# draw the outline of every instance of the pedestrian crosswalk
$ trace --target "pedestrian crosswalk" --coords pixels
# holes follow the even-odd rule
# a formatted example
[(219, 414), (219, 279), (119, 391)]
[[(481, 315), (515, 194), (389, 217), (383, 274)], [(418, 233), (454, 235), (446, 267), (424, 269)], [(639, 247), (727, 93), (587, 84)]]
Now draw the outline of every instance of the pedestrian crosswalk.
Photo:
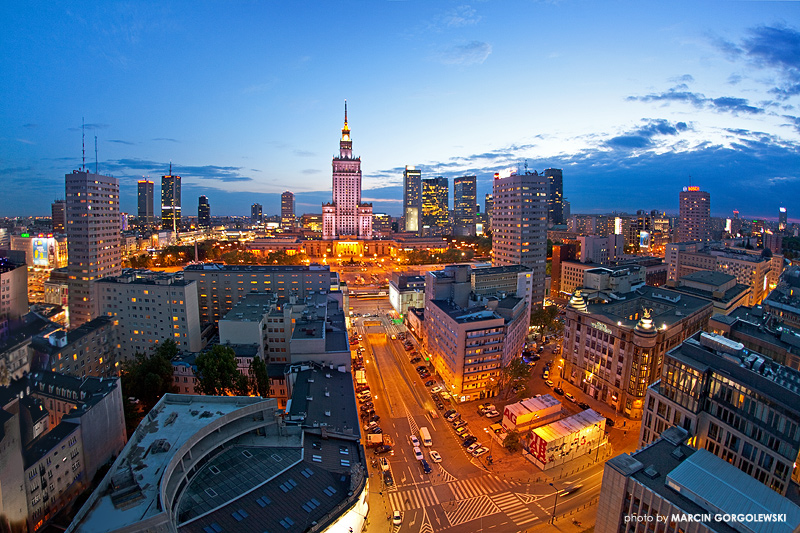
[(388, 496), (393, 509), (404, 511), (405, 510), (429, 507), (439, 504), (439, 500), (433, 488), (429, 486), (394, 492), (390, 492)]
[(500, 512), (499, 507), (486, 495), (481, 495), (472, 498), (444, 503), (442, 506), (448, 521), (451, 526), (456, 526), (476, 519), (482, 517), (486, 517)]
[(480, 495), (504, 491), (508, 490), (511, 486), (516, 484), (501, 479), (493, 475), (491, 476), (483, 476), (479, 478), (465, 479), (447, 484), (453, 495), (454, 499), (458, 500), (470, 498)]
[(517, 495), (508, 492), (491, 496), (493, 503), (497, 505), (503, 513), (507, 516), (518, 526), (523, 526), (535, 521), (538, 518), (530, 510), (520, 499)]

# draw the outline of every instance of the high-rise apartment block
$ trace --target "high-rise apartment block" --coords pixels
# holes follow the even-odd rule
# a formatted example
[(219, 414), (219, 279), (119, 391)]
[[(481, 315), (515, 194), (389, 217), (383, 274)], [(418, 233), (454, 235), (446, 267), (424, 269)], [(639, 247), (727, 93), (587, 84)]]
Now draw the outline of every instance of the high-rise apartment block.
[(767, 356), (745, 349), (743, 344), (713, 333), (699, 332), (666, 354), (660, 380), (649, 387), (645, 401), (646, 409), (641, 427), (640, 446), (654, 442), (668, 427), (678, 425), (690, 433), (692, 446), (711, 452), (780, 494), (796, 493), (800, 472), (795, 466), (800, 457), (800, 371), (776, 363)]
[(12, 261), (7, 258), (0, 258), (0, 320), (8, 319), (11, 320), (17, 320), (29, 312), (28, 287), (28, 269), (25, 263)]
[(118, 275), (121, 269), (119, 191), (119, 184), (116, 178), (91, 173), (84, 171), (74, 171), (66, 176), (67, 232), (69, 254), (68, 266), (69, 288), (69, 315), (71, 327), (76, 327), (98, 316), (97, 300), (94, 291), (94, 284), (97, 279), (108, 276)]
[(122, 275), (97, 281), (98, 302), (102, 313), (117, 322), (119, 342), (118, 353), (121, 360), (132, 360), (136, 353), (151, 354), (158, 344), (170, 340), (174, 341), (180, 350), (196, 352), (202, 348), (197, 283), (172, 273), (126, 270)]
[(492, 225), (491, 219), (493, 208), (493, 196), (490, 192), (485, 195), (485, 212), (488, 218), (489, 228), (491, 231)]
[(208, 199), (205, 195), (201, 195), (198, 200), (198, 216), (197, 223), (198, 227), (203, 228), (211, 228), (211, 223), (210, 204)]
[(532, 268), (533, 282), (533, 290), (532, 301), (533, 305), (541, 305), (544, 299), (545, 287), (546, 250), (547, 184), (545, 176), (535, 173), (516, 174), (503, 178), (496, 174), (493, 185), (493, 203), (491, 221), (493, 236), (493, 266), (522, 265)]
[(153, 225), (155, 221), (154, 216), (154, 182), (148, 179), (138, 180), (137, 187), (137, 201), (138, 205), (137, 216), (139, 220), (139, 224), (149, 227)]
[(323, 239), (331, 240), (343, 237), (350, 237), (364, 239), (372, 239), (372, 204), (361, 202), (362, 173), (361, 168), (361, 158), (353, 156), (350, 134), (347, 117), (347, 108), (345, 103), (345, 111), (344, 126), (341, 133), (339, 156), (332, 159), (332, 201), (323, 205)]
[(281, 196), (281, 228), (285, 231), (293, 231), (295, 226), (295, 194), (289, 191), (284, 191)]
[(66, 204), (65, 200), (56, 200), (51, 206), (52, 224), (54, 233), (59, 233), (63, 234), (66, 233)]
[(477, 198), (476, 200), (476, 176), (465, 176), (454, 179), (454, 221), (453, 234), (459, 236), (474, 236), (476, 232)]
[(547, 216), (548, 226), (564, 224), (563, 207), (563, 178), (562, 169), (551, 169), (545, 169), (544, 174), (547, 180)]
[(422, 179), (422, 236), (441, 236), (450, 234), (448, 201), (449, 195), (449, 186), (448, 179), (444, 177)]
[(421, 170), (416, 169), (414, 166), (406, 166), (404, 172), (403, 225), (403, 231), (407, 232), (418, 233), (422, 226), (421, 222), (422, 210)]
[(110, 317), (100, 316), (68, 332), (52, 325), (32, 338), (30, 344), (30, 355), (37, 368), (81, 378), (90, 376), (107, 378), (119, 375), (118, 358), (117, 326)]
[(181, 217), (181, 177), (176, 175), (172, 175), (172, 169), (170, 164), (170, 170), (169, 175), (162, 176), (161, 189), (161, 200), (162, 206), (161, 210), (162, 224), (162, 228), (175, 233), (180, 229)]
[(702, 242), (710, 240), (710, 194), (701, 190), (696, 186), (685, 187), (679, 195), (679, 210), (678, 233), (677, 242), (700, 241)]
[(786, 229), (788, 220), (787, 209), (786, 207), (780, 207), (779, 210), (778, 223), (778, 227), (779, 231), (783, 231)]
[(250, 219), (252, 224), (259, 224), (262, 220), (262, 205), (257, 203), (253, 203), (251, 207), (251, 214)]

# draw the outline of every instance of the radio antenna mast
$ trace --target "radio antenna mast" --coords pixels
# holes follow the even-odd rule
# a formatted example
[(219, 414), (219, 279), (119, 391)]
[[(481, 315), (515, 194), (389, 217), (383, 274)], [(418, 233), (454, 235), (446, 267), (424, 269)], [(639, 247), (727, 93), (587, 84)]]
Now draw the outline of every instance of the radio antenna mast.
[(82, 119), (82, 169), (85, 173), (85, 121), (83, 116)]

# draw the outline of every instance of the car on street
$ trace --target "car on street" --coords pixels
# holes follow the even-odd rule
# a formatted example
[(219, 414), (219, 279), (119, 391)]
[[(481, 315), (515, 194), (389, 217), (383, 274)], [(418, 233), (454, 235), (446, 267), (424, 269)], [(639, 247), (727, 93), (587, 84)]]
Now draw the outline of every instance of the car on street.
[(472, 444), (477, 441), (477, 437), (471, 435), (463, 439), (462, 446), (466, 447)]
[(547, 386), (553, 388), (554, 386), (554, 384), (552, 380), (547, 379), (545, 382)]
[(389, 469), (389, 464), (388, 459), (384, 458), (383, 456), (380, 460), (380, 464), (382, 471), (388, 471)]
[(392, 450), (392, 447), (384, 444), (385, 445), (380, 445), (375, 448), (374, 453), (376, 455), (386, 453)]
[(423, 460), (424, 458), (423, 454), (420, 448), (418, 447), (414, 447), (413, 450), (415, 457), (418, 460)]
[[(425, 381), (425, 385), (429, 387), (430, 387), (436, 384), (436, 381), (434, 380), (430, 380), (426, 382)], [(436, 392), (438, 391), (433, 391)]]
[(367, 433), (372, 434), (382, 434), (382, 428), (376, 426), (367, 430)]
[(419, 373), (428, 371), (427, 370), (427, 366), (425, 365), (420, 365), (416, 367), (416, 371)]
[(541, 356), (537, 354), (533, 354), (531, 357), (531, 358), (533, 361), (537, 361), (541, 359)]
[(384, 484), (387, 486), (391, 486), (394, 484), (393, 477), (391, 471), (385, 471), (384, 473), (383, 471), (383, 476)]
[(420, 377), (423, 379), (430, 377), (430, 373), (428, 371), (424, 371), (420, 373)]
[(614, 420), (610, 418), (606, 418), (606, 425), (610, 427), (613, 427), (615, 423)]
[(493, 409), (493, 410), (488, 411), (485, 413), (485, 417), (488, 418), (494, 418), (502, 415), (501, 414), (499, 411)]
[(545, 369), (542, 375), (542, 378), (546, 380), (549, 379), (549, 370)]
[(411, 365), (417, 363), (421, 361), (421, 358), (419, 357), (415, 357), (410, 360)]
[(477, 448), (481, 446), (481, 444), (480, 443), (476, 441), (467, 447), (467, 452), (471, 453)]
[(436, 404), (437, 409), (439, 410), (443, 410), (445, 407), (443, 403), (440, 402)]
[(413, 447), (418, 447), (420, 446), (420, 442), (416, 435), (413, 435), (413, 433), (410, 437), (410, 441)]
[(442, 459), (441, 455), (435, 450), (431, 450), (429, 453), (431, 460), (435, 463), (439, 463), (443, 460)]
[(457, 419), (460, 418), (460, 414), (456, 412), (454, 412), (449, 415), (448, 416), (446, 412), (445, 414), (445, 418), (448, 422), (452, 422)]
[(462, 436), (468, 432), (468, 429), (466, 425), (465, 425), (456, 429), (456, 434)]
[(428, 462), (424, 459), (421, 460), (421, 465), (424, 473), (426, 474), (430, 474), (432, 470), (432, 469)]
[(459, 428), (467, 425), (467, 423), (465, 420), (461, 419), (460, 419), (453, 422), (453, 427), (457, 429)]
[(574, 403), (578, 402), (577, 401), (574, 396), (570, 393), (566, 392), (564, 396), (565, 396), (566, 399)]
[(563, 388), (559, 387), (556, 387), (552, 390), (554, 390), (554, 392), (560, 395), (564, 395), (564, 391)]
[(489, 451), (487, 447), (481, 446), (472, 451), (472, 455), (476, 457), (479, 457)]
[(581, 402), (577, 405), (583, 409), (585, 410), (590, 408), (590, 406), (588, 403), (584, 402)]
[(401, 511), (398, 510), (394, 510), (392, 520), (393, 525), (401, 525), (402, 523), (402, 516)]
[(431, 393), (437, 393), (443, 390), (441, 386), (437, 385), (431, 388)]
[(443, 416), (448, 417), (451, 415), (456, 413), (456, 410), (452, 409), (449, 409), (443, 413)]

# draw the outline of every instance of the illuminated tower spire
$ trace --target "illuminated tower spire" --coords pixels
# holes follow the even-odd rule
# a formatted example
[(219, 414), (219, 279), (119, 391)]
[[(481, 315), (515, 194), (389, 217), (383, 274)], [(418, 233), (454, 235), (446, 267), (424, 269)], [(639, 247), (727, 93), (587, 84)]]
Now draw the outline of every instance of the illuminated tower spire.
[(342, 134), (340, 144), (340, 159), (347, 159), (352, 158), (352, 142), (350, 136), (350, 130), (348, 125), (347, 112), (347, 104), (345, 99), (345, 109), (344, 126), (342, 130)]

